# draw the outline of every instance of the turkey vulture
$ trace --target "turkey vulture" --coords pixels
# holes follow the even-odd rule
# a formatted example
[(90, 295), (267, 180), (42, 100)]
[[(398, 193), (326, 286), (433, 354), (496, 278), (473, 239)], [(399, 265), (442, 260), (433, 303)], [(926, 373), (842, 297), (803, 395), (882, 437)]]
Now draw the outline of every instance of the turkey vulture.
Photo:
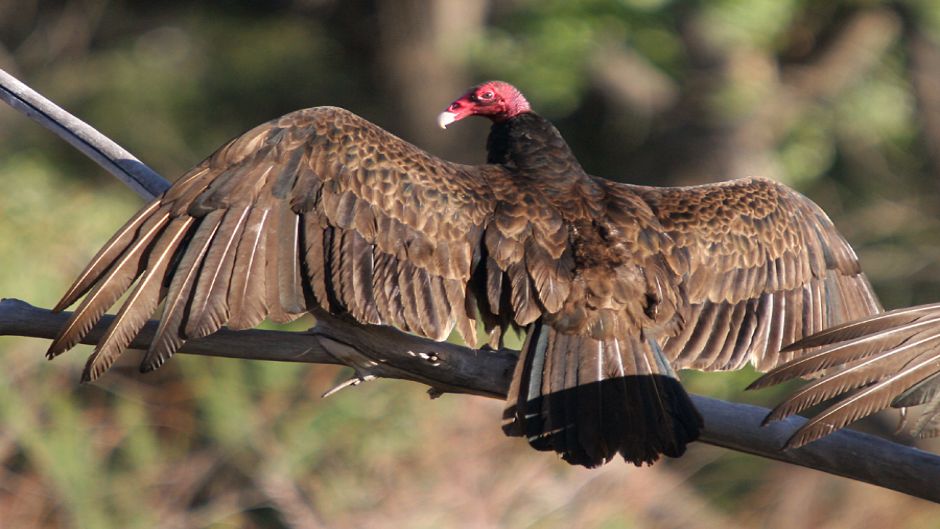
[(791, 350), (820, 347), (812, 353), (783, 364), (751, 384), (751, 389), (764, 387), (802, 376), (824, 376), (803, 388), (776, 407), (768, 416), (765, 422), (781, 419), (823, 402), (839, 397), (844, 397), (814, 416), (788, 440), (786, 447), (798, 447), (824, 436), (850, 423), (891, 406), (902, 409), (902, 418), (906, 420), (906, 407), (929, 404), (911, 427), (911, 433), (918, 437), (940, 436), (940, 309), (940, 303), (895, 310), (836, 326), (803, 339), (784, 349)]
[(476, 345), (478, 321), (496, 344), (508, 326), (524, 329), (527, 335), (509, 393), (504, 428), (509, 435), (525, 436), (536, 449), (557, 451), (570, 463), (593, 467), (619, 454), (637, 465), (654, 462), (660, 455), (679, 456), (698, 435), (703, 421), (676, 377), (675, 369), (730, 370), (750, 362), (765, 370), (795, 355), (778, 353), (781, 346), (833, 325), (881, 311), (852, 250), (819, 207), (801, 195), (773, 181), (754, 178), (704, 186), (661, 188), (622, 184), (587, 175), (553, 124), (534, 113), (519, 90), (496, 80), (473, 87), (439, 116), (441, 127), (475, 114), (492, 120), (485, 165), (461, 165), (440, 160), (340, 107), (302, 109), (261, 125), (232, 140), (181, 177), (169, 190), (142, 209), (100, 250), (54, 309), (60, 310), (85, 297), (48, 350), (51, 358), (72, 347), (124, 293), (128, 297), (87, 363), (83, 379), (94, 379), (107, 370), (162, 302), (159, 328), (140, 366), (144, 372), (160, 366), (188, 339), (205, 336), (223, 327), (249, 329), (266, 318), (285, 323), (309, 311), (345, 315), (365, 324), (387, 325), (442, 341), (455, 329), (471, 347)]

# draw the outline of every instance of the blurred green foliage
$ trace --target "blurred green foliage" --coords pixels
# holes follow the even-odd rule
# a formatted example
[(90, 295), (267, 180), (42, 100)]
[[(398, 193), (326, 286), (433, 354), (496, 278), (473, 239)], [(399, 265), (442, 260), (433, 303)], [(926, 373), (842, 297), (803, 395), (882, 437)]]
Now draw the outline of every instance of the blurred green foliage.
[[(940, 126), (936, 101), (940, 4), (926, 0), (754, 1), (605, 0), (563, 1), (414, 0), (389, 8), (381, 3), (320, 0), (141, 4), (90, 0), (0, 0), (0, 66), (86, 120), (169, 177), (180, 174), (228, 138), (296, 107), (342, 105), (408, 138), (435, 134), (433, 121), (405, 103), (414, 99), (431, 117), (469, 83), (501, 77), (522, 87), (538, 111), (553, 119), (591, 172), (640, 183), (689, 184), (761, 173), (796, 186), (823, 205), (856, 248), (887, 307), (940, 300), (936, 186)], [(42, 341), (4, 337), (0, 339), (0, 527), (517, 527), (793, 527), (933, 527), (937, 511), (900, 495), (703, 446), (681, 459), (639, 471), (617, 462), (592, 472), (572, 468), (499, 433), (500, 403), (450, 395), (429, 403), (418, 385), (380, 381), (321, 400), (318, 396), (342, 376), (335, 368), (181, 357), (152, 375), (137, 375), (132, 354), (95, 385), (77, 385), (85, 347), (50, 365), (41, 361)], [(50, 307), (104, 240), (141, 204), (136, 197), (66, 145), (6, 107), (0, 110), (0, 295)], [(688, 374), (692, 390), (731, 400), (771, 403), (789, 388), (742, 396), (740, 389), (756, 375), (751, 371), (730, 375)], [(432, 147), (435, 153), (463, 161), (482, 160), (485, 127), (469, 124)], [(428, 82), (448, 71), (444, 89)]]

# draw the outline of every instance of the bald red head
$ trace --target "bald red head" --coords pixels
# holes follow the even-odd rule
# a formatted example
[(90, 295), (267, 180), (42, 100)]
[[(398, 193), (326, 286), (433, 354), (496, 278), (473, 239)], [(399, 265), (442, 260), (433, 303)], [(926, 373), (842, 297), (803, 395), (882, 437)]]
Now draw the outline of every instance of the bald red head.
[(520, 114), (531, 110), (528, 102), (518, 89), (507, 83), (500, 81), (489, 81), (480, 84), (468, 90), (463, 96), (456, 100), (443, 112), (438, 116), (438, 123), (443, 128), (452, 123), (473, 115), (486, 117), (495, 122), (501, 122)]

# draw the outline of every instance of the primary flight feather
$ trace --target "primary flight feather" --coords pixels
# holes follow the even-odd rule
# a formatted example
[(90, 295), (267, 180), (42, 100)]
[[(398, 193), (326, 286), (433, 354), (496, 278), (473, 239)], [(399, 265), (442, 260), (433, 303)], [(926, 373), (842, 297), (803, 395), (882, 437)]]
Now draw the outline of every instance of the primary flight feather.
[(907, 408), (924, 405), (919, 416), (910, 427), (910, 433), (916, 437), (931, 437), (940, 435), (940, 303), (895, 310), (839, 325), (805, 338), (792, 345), (791, 349), (814, 348), (811, 353), (779, 366), (750, 385), (753, 390), (799, 377), (819, 377), (779, 404), (768, 416), (765, 422), (781, 419), (823, 402), (834, 400), (792, 435), (786, 446), (792, 448), (807, 444), (855, 421), (890, 407), (902, 409), (902, 424), (907, 421)]
[(442, 341), (455, 329), (473, 347), (480, 322), (496, 344), (508, 326), (524, 328), (527, 334), (508, 398), (504, 428), (509, 435), (525, 436), (535, 448), (556, 451), (573, 464), (596, 467), (618, 454), (637, 465), (654, 461), (662, 454), (678, 457), (699, 434), (703, 421), (674, 373), (678, 369), (728, 370), (749, 363), (766, 370), (796, 355), (778, 353), (781, 347), (819, 330), (881, 311), (853, 252), (820, 209), (800, 194), (772, 181), (754, 178), (697, 187), (659, 188), (617, 183), (587, 175), (555, 127), (532, 111), (524, 96), (512, 86), (495, 80), (473, 87), (438, 117), (442, 128), (474, 114), (492, 120), (485, 165), (461, 165), (441, 160), (343, 109), (322, 107), (297, 111), (256, 127), (223, 146), (135, 216), (99, 252), (56, 307), (58, 311), (85, 297), (48, 352), (51, 358), (74, 346), (125, 292), (131, 292), (86, 365), (86, 380), (104, 373), (162, 302), (159, 328), (141, 367), (146, 371), (160, 366), (189, 339), (207, 335), (222, 327), (249, 328), (267, 318), (285, 323), (312, 309), (348, 315), (363, 323), (387, 325)]

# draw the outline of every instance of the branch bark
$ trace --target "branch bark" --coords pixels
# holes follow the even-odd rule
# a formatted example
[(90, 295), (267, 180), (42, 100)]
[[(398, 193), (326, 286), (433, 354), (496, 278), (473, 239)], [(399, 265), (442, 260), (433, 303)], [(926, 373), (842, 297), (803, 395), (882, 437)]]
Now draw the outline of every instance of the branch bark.
[[(317, 314), (317, 325), (306, 333), (258, 330), (242, 331), (222, 330), (205, 338), (187, 342), (181, 353), (234, 358), (348, 365), (356, 371), (351, 383), (378, 377), (410, 380), (430, 386), (432, 395), (447, 392), (466, 393), (501, 399), (506, 395), (516, 358), (515, 351), (474, 350), (454, 344), (435, 342), (385, 327), (369, 327), (325, 314)], [(797, 450), (781, 451), (780, 447), (805, 420), (797, 416), (762, 428), (760, 424), (768, 409), (692, 395), (705, 420), (702, 442), (847, 477), (940, 503), (940, 456), (849, 430), (842, 430)], [(143, 165), (123, 149), (0, 70), (0, 97), (31, 118), (47, 126), (147, 198), (158, 195), (170, 184), (150, 170), (136, 172)], [(16, 299), (0, 300), (0, 334), (53, 338), (69, 316), (32, 306)], [(156, 329), (156, 322), (149, 322), (131, 346), (146, 349)], [(82, 342), (96, 343), (112, 319), (106, 316)]]

